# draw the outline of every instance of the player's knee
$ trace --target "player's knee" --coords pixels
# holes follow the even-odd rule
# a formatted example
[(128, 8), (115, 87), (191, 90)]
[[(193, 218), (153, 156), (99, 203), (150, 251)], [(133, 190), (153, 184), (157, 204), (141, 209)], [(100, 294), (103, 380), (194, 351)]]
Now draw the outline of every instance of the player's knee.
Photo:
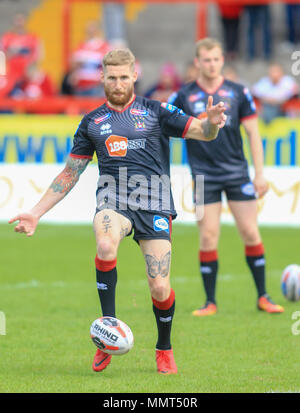
[(241, 229), (240, 228), (241, 236), (246, 245), (255, 245), (261, 242), (261, 240), (259, 232), (256, 227), (245, 227)]
[(150, 289), (151, 295), (155, 300), (159, 301), (163, 301), (167, 299), (169, 295), (170, 291), (170, 285), (163, 280), (161, 280), (157, 279), (156, 282), (154, 282), (150, 283)]
[(202, 232), (201, 235), (200, 241), (201, 247), (202, 248), (206, 250), (211, 250), (216, 248), (217, 247), (218, 239), (218, 231), (217, 231), (213, 229), (209, 229)]
[(116, 258), (117, 252), (117, 241), (115, 240), (111, 237), (102, 237), (98, 240), (97, 245), (97, 253), (99, 257), (100, 258), (106, 260), (111, 260), (115, 258)]

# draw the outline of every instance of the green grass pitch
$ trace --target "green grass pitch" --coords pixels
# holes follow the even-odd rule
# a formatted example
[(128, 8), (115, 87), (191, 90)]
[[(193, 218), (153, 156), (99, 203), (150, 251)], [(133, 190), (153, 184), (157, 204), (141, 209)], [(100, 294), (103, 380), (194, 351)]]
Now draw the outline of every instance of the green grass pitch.
[(299, 392), (300, 335), (292, 335), (292, 314), (300, 309), (300, 302), (292, 303), (285, 300), (280, 291), (281, 270), (287, 265), (299, 261), (299, 229), (261, 227), (267, 257), (267, 289), (272, 298), (285, 306), (285, 314), (271, 315), (256, 310), (256, 294), (253, 281), (245, 262), (243, 247), (235, 227), (223, 225), (219, 248), (220, 265), (217, 292), (219, 310), (216, 316), (199, 319), (191, 315), (193, 310), (203, 304), (204, 295), (198, 269), (198, 234), (195, 226), (173, 225), (173, 247), (171, 281), (176, 293), (176, 310), (173, 324), (172, 341), (179, 372), (176, 376), (161, 376), (156, 373), (155, 356), (156, 328), (142, 254), (135, 242), (128, 238), (121, 244), (118, 259), (117, 316), (131, 327), (135, 337), (135, 347), (126, 355), (114, 356), (109, 367), (101, 373), (94, 373), (90, 366), (96, 349), (89, 336), (89, 326), (100, 314), (94, 267), (95, 245), (91, 226), (60, 226), (40, 224), (34, 237), (30, 238), (14, 233), (12, 226), (2, 223), (0, 228), (1, 267), (0, 286), (0, 309), (6, 316), (6, 335), (0, 335), (0, 393), (24, 392), (133, 393), (148, 392), (152, 393), (269, 392)]

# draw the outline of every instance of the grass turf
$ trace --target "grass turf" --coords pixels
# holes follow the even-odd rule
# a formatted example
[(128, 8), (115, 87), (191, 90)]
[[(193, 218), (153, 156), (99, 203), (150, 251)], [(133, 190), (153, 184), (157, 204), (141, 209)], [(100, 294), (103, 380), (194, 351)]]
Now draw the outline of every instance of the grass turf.
[(0, 392), (109, 393), (139, 393), (264, 392), (300, 392), (298, 365), (300, 361), (300, 335), (292, 335), (292, 313), (300, 310), (300, 302), (292, 303), (285, 300), (280, 291), (280, 280), (282, 268), (298, 259), (299, 229), (285, 228), (262, 228), (261, 233), (265, 244), (267, 263), (267, 289), (273, 300), (285, 306), (285, 314), (271, 315), (256, 310), (256, 294), (253, 281), (245, 262), (243, 247), (235, 227), (222, 226), (219, 250), (220, 265), (217, 290), (218, 312), (216, 316), (198, 319), (190, 313), (205, 301), (197, 263), (198, 245), (196, 226), (174, 225), (171, 281), (176, 293), (176, 311), (173, 323), (172, 342), (179, 373), (175, 376), (161, 376), (156, 373), (155, 354), (156, 330), (150, 295), (148, 290), (143, 257), (136, 243), (129, 239), (121, 243), (118, 259), (117, 316), (130, 325), (136, 338), (134, 348), (126, 355), (113, 357), (111, 365), (101, 373), (92, 372), (91, 365), (96, 348), (89, 337), (89, 328), (92, 321), (100, 315), (93, 260), (95, 255), (94, 235), (90, 226), (59, 226), (40, 224), (35, 236), (29, 239), (14, 232), (11, 226), (0, 224), (1, 267), (0, 286), (0, 310), (6, 315), (6, 335), (0, 335)]

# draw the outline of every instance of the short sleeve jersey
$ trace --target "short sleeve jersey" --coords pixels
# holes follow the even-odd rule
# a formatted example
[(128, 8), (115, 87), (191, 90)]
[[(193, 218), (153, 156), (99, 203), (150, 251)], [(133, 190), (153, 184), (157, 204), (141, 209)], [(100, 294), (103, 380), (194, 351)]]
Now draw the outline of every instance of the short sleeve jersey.
[[(221, 182), (248, 177), (248, 163), (244, 156), (243, 145), (240, 129), (241, 122), (245, 119), (256, 116), (256, 110), (254, 101), (248, 89), (242, 85), (228, 80), (224, 80), (217, 90), (211, 94), (213, 97), (213, 103), (216, 104), (222, 101), (225, 103), (227, 119), (226, 124), (219, 132), (217, 138), (210, 142), (187, 140), (186, 144), (189, 162), (193, 175), (204, 175), (206, 181), (212, 181)], [(195, 117), (201, 117), (205, 112), (209, 94), (195, 81), (184, 86), (178, 93), (173, 95), (168, 101), (175, 105), (186, 113)]]
[[(107, 102), (92, 112), (84, 116), (75, 134), (73, 146), (70, 156), (82, 158), (92, 158), (95, 151), (96, 152), (100, 177), (98, 184), (97, 194), (105, 188), (100, 178), (104, 176), (113, 179), (116, 184), (115, 195), (110, 193), (111, 198), (115, 196), (116, 209), (123, 209), (126, 196), (128, 200), (133, 191), (137, 192), (141, 187), (148, 198), (141, 200), (139, 209), (144, 209), (168, 213), (175, 218), (176, 215), (170, 185), (169, 136), (184, 137), (192, 120), (190, 116), (185, 115), (182, 111), (172, 105), (137, 96), (123, 111), (114, 110)], [(164, 182), (166, 186), (160, 185), (158, 195), (153, 189), (154, 184), (162, 177), (166, 178)], [(169, 193), (167, 202), (163, 203), (164, 190)], [(124, 195), (124, 183), (127, 187)]]

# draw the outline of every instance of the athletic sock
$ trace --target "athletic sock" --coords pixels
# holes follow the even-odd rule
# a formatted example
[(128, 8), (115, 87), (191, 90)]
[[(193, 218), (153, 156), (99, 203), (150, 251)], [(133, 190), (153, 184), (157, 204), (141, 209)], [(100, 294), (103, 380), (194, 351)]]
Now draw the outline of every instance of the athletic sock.
[(117, 281), (117, 273), (116, 264), (117, 260), (116, 259), (109, 261), (100, 259), (97, 255), (95, 259), (96, 269), (96, 276), (98, 293), (100, 301), (103, 316), (107, 316), (116, 317), (115, 312), (115, 293)]
[(265, 284), (265, 264), (264, 247), (262, 243), (254, 246), (245, 246), (245, 250), (246, 260), (252, 274), (254, 280), (258, 295), (259, 298), (266, 293)]
[(153, 307), (153, 311), (156, 318), (157, 325), (158, 331), (158, 340), (156, 345), (156, 349), (163, 350), (167, 350), (171, 349), (171, 332), (172, 322), (175, 310), (175, 293), (172, 288), (169, 298), (164, 301), (157, 301), (152, 296)]
[(200, 250), (199, 252), (200, 270), (203, 282), (206, 295), (207, 301), (214, 303), (216, 303), (215, 298), (216, 286), (218, 267), (218, 257), (217, 250), (205, 251)]

